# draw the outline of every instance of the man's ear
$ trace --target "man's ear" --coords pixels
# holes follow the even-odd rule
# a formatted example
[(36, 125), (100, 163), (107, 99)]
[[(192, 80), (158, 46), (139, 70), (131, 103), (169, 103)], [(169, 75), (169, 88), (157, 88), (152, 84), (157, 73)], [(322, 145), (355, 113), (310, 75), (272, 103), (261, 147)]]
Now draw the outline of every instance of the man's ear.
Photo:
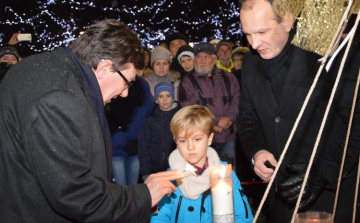
[(283, 22), (285, 26), (285, 30), (286, 32), (290, 32), (291, 29), (293, 25), (293, 15), (289, 12), (287, 12), (283, 19)]
[(209, 147), (212, 143), (213, 137), (214, 137), (214, 133), (211, 133), (208, 138), (208, 145)]
[(99, 62), (97, 67), (95, 71), (93, 68), (93, 70), (95, 74), (98, 79), (102, 79), (104, 76), (106, 74), (114, 68), (112, 68), (113, 64), (112, 61), (108, 60), (103, 60)]

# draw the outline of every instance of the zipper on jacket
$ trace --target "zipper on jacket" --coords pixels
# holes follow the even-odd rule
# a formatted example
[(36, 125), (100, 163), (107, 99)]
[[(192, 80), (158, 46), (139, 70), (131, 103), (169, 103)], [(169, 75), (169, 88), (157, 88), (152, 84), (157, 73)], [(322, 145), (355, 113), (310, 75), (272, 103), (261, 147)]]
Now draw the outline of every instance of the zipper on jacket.
[(177, 223), (178, 219), (178, 217), (179, 213), (182, 200), (182, 197), (184, 196), (180, 196), (179, 200), (176, 214), (175, 223)]
[(241, 190), (239, 189), (240, 194), (244, 205), (246, 214), (246, 218), (250, 217), (248, 215), (248, 210), (245, 200), (244, 201), (243, 197), (245, 194), (243, 189)]

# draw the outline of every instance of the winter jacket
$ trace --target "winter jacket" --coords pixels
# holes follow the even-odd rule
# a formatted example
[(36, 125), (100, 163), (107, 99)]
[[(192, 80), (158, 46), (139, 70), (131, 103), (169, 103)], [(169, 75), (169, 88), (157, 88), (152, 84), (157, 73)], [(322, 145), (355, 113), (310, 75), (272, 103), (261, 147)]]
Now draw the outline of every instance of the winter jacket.
[[(238, 107), (240, 98), (240, 88), (238, 82), (233, 74), (215, 67), (214, 70), (214, 74), (211, 79), (207, 75), (202, 75), (194, 71), (190, 72), (184, 76), (179, 86), (179, 101), (182, 107), (185, 107), (189, 105), (200, 104), (205, 106), (215, 115), (215, 125), (219, 123), (221, 117), (228, 117), (233, 124), (228, 129), (224, 129), (221, 133), (215, 132), (214, 135), (214, 142), (219, 143), (223, 143), (231, 141), (235, 139), (236, 131), (237, 131), (235, 123), (239, 113)], [(199, 97), (197, 91), (194, 86), (193, 81), (197, 83), (201, 92), (200, 94), (205, 102), (204, 104)]]
[(162, 111), (157, 103), (155, 106), (153, 112), (146, 117), (139, 136), (138, 141), (139, 156), (140, 168), (140, 175), (146, 175), (157, 172), (166, 170), (168, 166), (168, 158), (170, 154), (176, 147), (175, 140), (174, 142), (173, 136), (170, 130), (170, 122), (175, 113), (180, 109), (180, 104), (174, 100), (171, 111)]
[(151, 113), (155, 104), (154, 100), (151, 94), (149, 85), (144, 78), (137, 76), (134, 83), (129, 90), (128, 96), (124, 98), (120, 97), (113, 99), (110, 103), (105, 106), (106, 112), (106, 116), (110, 130), (113, 150), (113, 156), (118, 156), (124, 153), (119, 149), (123, 149), (126, 152), (128, 156), (138, 155), (138, 145), (137, 141), (144, 121), (146, 116)]
[[(213, 223), (212, 210), (212, 204), (210, 188), (210, 182), (209, 167), (199, 176), (189, 176), (180, 180), (173, 182), (177, 189), (177, 191), (172, 193), (170, 196), (164, 196), (158, 205), (158, 213), (152, 214), (151, 215), (150, 223), (169, 222), (192, 222), (190, 223), (204, 222)], [(236, 223), (245, 222), (252, 222), (253, 218), (246, 196), (234, 171), (232, 172), (233, 188), (233, 193), (235, 221)], [(179, 150), (174, 150), (170, 156), (169, 161), (171, 169), (175, 169), (184, 170), (187, 162), (180, 154)], [(226, 162), (221, 162), (214, 148), (208, 147), (207, 154), (209, 165), (226, 164)]]
[(151, 198), (148, 187), (144, 184), (126, 186), (110, 184), (107, 179), (111, 174), (111, 148), (110, 135), (107, 130), (105, 143), (100, 124), (90, 92), (83, 74), (74, 60), (64, 49), (60, 48), (50, 53), (44, 53), (26, 58), (11, 68), (1, 83), (0, 96), (0, 222), (50, 222), (54, 223), (79, 222), (148, 222), (151, 205)]

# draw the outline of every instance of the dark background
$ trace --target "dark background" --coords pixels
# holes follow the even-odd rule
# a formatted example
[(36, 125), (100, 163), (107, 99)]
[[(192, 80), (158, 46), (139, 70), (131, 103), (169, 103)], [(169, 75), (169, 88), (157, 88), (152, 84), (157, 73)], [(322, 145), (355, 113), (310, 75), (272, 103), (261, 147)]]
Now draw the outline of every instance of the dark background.
[(79, 36), (80, 31), (86, 30), (90, 25), (100, 20), (113, 18), (122, 21), (138, 34), (144, 45), (151, 48), (155, 47), (171, 33), (180, 32), (189, 37), (190, 42), (208, 41), (214, 38), (225, 39), (231, 39), (239, 45), (242, 38), (239, 17), (238, 0), (192, 0), (186, 1), (174, 0), (64, 0), (2, 0), (0, 4), (0, 37), (1, 45), (8, 42), (14, 32), (32, 33), (32, 41), (20, 43), (20, 50), (35, 53), (52, 50), (60, 46), (64, 46)]

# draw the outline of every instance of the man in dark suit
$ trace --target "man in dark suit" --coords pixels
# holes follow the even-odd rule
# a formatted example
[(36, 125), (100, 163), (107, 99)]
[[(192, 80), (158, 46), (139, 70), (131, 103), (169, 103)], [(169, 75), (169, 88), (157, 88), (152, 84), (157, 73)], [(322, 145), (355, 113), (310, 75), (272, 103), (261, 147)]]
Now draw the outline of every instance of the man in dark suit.
[(111, 184), (111, 141), (104, 113), (104, 105), (113, 98), (127, 96), (131, 81), (135, 79), (136, 71), (144, 68), (144, 55), (140, 42), (134, 33), (126, 28), (124, 24), (116, 20), (104, 20), (92, 26), (80, 37), (64, 49), (60, 48), (52, 52), (29, 57), (12, 67), (1, 84), (0, 99), (0, 221), (5, 222), (145, 222), (149, 220), (150, 211), (165, 194), (170, 194), (172, 189), (177, 189), (169, 182), (180, 177), (173, 172), (161, 173), (150, 176), (144, 184), (125, 186)]
[[(292, 28), (293, 22), (293, 15), (288, 13), (282, 18), (272, 9), (272, 0), (240, 0), (240, 19), (244, 33), (254, 50), (245, 55), (242, 66), (242, 95), (239, 107), (239, 117), (237, 121), (238, 134), (241, 140), (241, 144), (249, 160), (253, 163), (255, 173), (265, 181), (269, 181), (273, 174), (273, 170), (264, 164), (267, 160), (275, 167), (282, 152), (308, 92), (320, 65), (317, 60), (321, 57), (314, 53), (308, 52), (290, 44), (295, 32)], [(350, 51), (322, 136), (300, 206), (301, 211), (311, 210), (332, 212), (340, 165), (355, 87), (356, 80), (359, 69), (360, 56), (358, 50), (353, 47)], [(323, 72), (306, 108), (280, 168), (284, 182), (277, 175), (279, 185), (273, 186), (268, 197), (272, 222), (290, 222), (294, 207), (305, 172), (336, 77), (342, 56), (339, 55), (328, 72)], [(360, 144), (360, 132), (359, 125), (360, 117), (358, 100), (350, 137), (347, 156), (340, 193), (336, 217), (344, 222), (350, 222), (352, 209)]]

